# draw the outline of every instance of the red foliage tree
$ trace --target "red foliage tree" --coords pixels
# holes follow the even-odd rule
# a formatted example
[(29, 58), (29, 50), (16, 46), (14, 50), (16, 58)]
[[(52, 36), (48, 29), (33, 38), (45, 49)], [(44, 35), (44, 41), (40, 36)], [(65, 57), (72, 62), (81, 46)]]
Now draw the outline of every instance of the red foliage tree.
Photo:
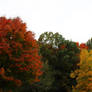
[[(38, 76), (42, 75), (42, 71), (41, 70), (42, 66), (42, 62), (40, 60), (40, 56), (38, 54), (39, 48), (38, 50), (38, 45), (35, 39), (34, 40), (34, 35), (31, 31), (27, 31), (26, 28), (26, 24), (22, 22), (23, 21), (19, 18), (12, 19), (8, 19), (4, 17), (0, 17), (0, 78), (1, 82), (0, 83), (0, 87), (2, 88), (4, 82), (4, 88), (9, 87), (11, 88), (11, 83), (12, 83), (17, 86), (21, 86), (24, 80), (31, 83), (40, 81), (39, 80)], [(10, 86), (9, 84), (10, 82)]]
[(88, 49), (88, 47), (85, 43), (81, 43), (79, 46), (79, 42), (76, 42), (76, 46), (79, 48), (81, 49), (79, 50), (84, 49)]

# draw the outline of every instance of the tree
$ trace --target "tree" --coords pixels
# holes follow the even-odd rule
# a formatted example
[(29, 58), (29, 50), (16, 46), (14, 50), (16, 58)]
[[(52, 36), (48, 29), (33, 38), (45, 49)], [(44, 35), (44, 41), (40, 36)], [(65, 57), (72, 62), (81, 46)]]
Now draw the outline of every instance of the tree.
[(57, 51), (57, 56), (58, 60), (56, 61), (58, 61), (56, 65), (55, 66), (55, 70), (59, 71), (57, 72), (56, 73), (56, 78), (57, 82), (56, 82), (58, 86), (58, 82), (59, 83), (59, 87), (62, 91), (63, 88), (63, 91), (67, 92), (71, 92), (71, 88), (72, 90), (71, 85), (75, 84), (74, 85), (76, 84), (76, 80), (74, 79), (72, 80), (69, 76), (71, 71), (76, 69), (77, 67), (78, 69), (77, 64), (79, 61), (79, 53), (80, 51), (78, 47), (77, 49), (76, 43), (68, 40), (65, 40), (65, 42), (59, 46), (58, 53)]
[(79, 67), (79, 69), (77, 69), (73, 72), (71, 73), (71, 77), (74, 78), (76, 78), (77, 84), (74, 88), (73, 86), (73, 91), (71, 92), (92, 92), (92, 50), (89, 51), (89, 53), (86, 49), (82, 49), (81, 53), (80, 54), (80, 61), (78, 65)]
[[(70, 76), (69, 76), (71, 71), (76, 69), (77, 68), (76, 64), (78, 63), (79, 59), (79, 53), (80, 51), (75, 42), (74, 42), (67, 40), (66, 40), (58, 33), (53, 34), (52, 32), (46, 32), (44, 33), (40, 36), (38, 41), (40, 42), (38, 42), (40, 45), (40, 53), (42, 56), (42, 61), (44, 62), (48, 61), (48, 63), (53, 72), (54, 80), (52, 84), (52, 88), (48, 91), (58, 92), (60, 91), (65, 92), (69, 92), (70, 89), (70, 92), (71, 92), (71, 85), (75, 84), (76, 84), (76, 81), (75, 80), (70, 78)], [(53, 36), (55, 35), (57, 34), (57, 36)], [(58, 41), (55, 40), (58, 39)], [(70, 83), (71, 81), (71, 84)]]
[(58, 47), (60, 43), (64, 41), (64, 37), (63, 39), (62, 34), (61, 36), (58, 32), (54, 34), (53, 32), (45, 32), (41, 34), (38, 40), (40, 44), (43, 43), (44, 44), (48, 44), (55, 47)]
[(86, 46), (87, 45), (89, 49), (92, 49), (92, 38), (90, 39), (86, 42)]
[(26, 28), (26, 24), (22, 22), (22, 20), (20, 18), (8, 19), (4, 17), (0, 17), (0, 88), (4, 90), (12, 89), (12, 90), (17, 87), (19, 87), (25, 82), (32, 84), (32, 83), (40, 81), (38, 77), (43, 74), (42, 73), (41, 69), (42, 67), (42, 62), (40, 60), (40, 56), (38, 55), (39, 49), (37, 42), (34, 38), (34, 34), (30, 31), (27, 31)]
[(52, 75), (54, 75), (53, 71), (50, 66), (50, 64), (49, 66), (47, 62), (44, 62), (43, 65), (43, 70), (42, 68), (43, 73), (41, 77), (40, 75), (40, 79), (39, 77), (40, 81), (35, 83), (30, 86), (31, 85), (26, 85), (26, 84), (23, 86), (21, 88), (19, 92), (52, 92), (49, 90), (51, 90), (53, 86), (52, 85), (54, 80), (54, 76)]

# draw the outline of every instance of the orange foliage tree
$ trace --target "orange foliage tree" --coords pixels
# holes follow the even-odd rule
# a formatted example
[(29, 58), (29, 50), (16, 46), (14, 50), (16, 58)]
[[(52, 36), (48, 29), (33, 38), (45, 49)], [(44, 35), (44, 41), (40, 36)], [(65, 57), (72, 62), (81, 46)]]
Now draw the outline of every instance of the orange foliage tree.
[(11, 88), (19, 87), (25, 82), (31, 83), (40, 81), (38, 77), (43, 74), (42, 73), (41, 69), (42, 67), (42, 62), (40, 60), (40, 56), (38, 54), (39, 48), (38, 50), (38, 45), (35, 39), (34, 40), (34, 35), (31, 31), (27, 31), (26, 28), (26, 24), (22, 22), (22, 20), (20, 18), (8, 19), (4, 17), (0, 17), (0, 88), (4, 89)]

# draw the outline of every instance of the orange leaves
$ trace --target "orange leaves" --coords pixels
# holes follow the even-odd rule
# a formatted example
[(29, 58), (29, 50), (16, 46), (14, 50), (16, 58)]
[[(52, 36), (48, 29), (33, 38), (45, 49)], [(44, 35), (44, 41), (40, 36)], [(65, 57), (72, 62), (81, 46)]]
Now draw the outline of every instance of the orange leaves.
[(6, 75), (2, 75), (2, 78), (8, 81), (13, 81), (15, 79), (12, 77), (7, 77)]
[[(30, 31), (27, 31), (26, 28), (26, 24), (22, 22), (23, 21), (19, 18), (12, 19), (8, 19), (4, 17), (0, 17), (0, 62), (1, 60), (0, 64), (4, 66), (6, 70), (8, 69), (7, 68), (11, 70), (11, 71), (12, 72), (6, 71), (5, 70), (6, 74), (9, 74), (9, 76), (3, 75), (2, 77), (6, 80), (10, 80), (14, 82), (15, 82), (16, 85), (21, 86), (22, 80), (26, 81), (31, 80), (36, 80), (36, 83), (38, 79), (42, 74), (41, 67), (42, 69), (42, 62), (40, 61), (40, 57), (38, 53), (39, 49), (37, 42), (34, 38), (34, 34)], [(0, 75), (4, 74), (4, 68), (1, 68)], [(26, 76), (27, 78), (29, 80), (26, 80)], [(25, 72), (25, 76), (23, 76), (24, 74)], [(16, 76), (17, 74), (17, 78), (16, 80)]]
[(24, 39), (24, 35), (23, 32), (19, 31), (21, 32), (18, 32), (18, 36), (23, 39)]
[(12, 81), (14, 78), (12, 77), (7, 77), (5, 74), (5, 70), (2, 66), (2, 68), (0, 68), (0, 75), (1, 75), (3, 79)]
[(20, 31), (24, 33), (25, 31), (26, 33), (26, 27), (25, 23), (22, 23), (21, 19), (17, 17), (18, 18), (12, 19), (7, 19), (4, 17), (0, 17), (0, 28), (1, 30), (0, 31), (5, 31), (5, 33), (8, 32), (13, 32), (14, 34)]
[(38, 69), (36, 73), (36, 76), (38, 76), (42, 75), (43, 72)]
[(22, 85), (22, 81), (14, 78), (14, 77), (4, 75), (6, 74), (4, 67), (3, 69), (3, 66), (0, 70), (0, 74), (4, 80), (8, 81), (12, 81), (15, 82), (16, 86), (18, 86), (18, 87)]
[(5, 73), (5, 71), (3, 67), (1, 68), (0, 69), (0, 75), (4, 75)]
[(33, 43), (34, 42), (35, 44), (35, 41), (33, 37), (34, 37), (34, 34), (30, 31), (29, 31), (25, 33), (25, 40), (27, 41), (31, 41)]
[(0, 26), (1, 24), (4, 25), (7, 23), (7, 19), (4, 17), (0, 17)]
[(16, 85), (16, 86), (20, 87), (22, 85), (22, 81), (17, 79), (14, 80), (14, 81)]
[(35, 82), (39, 82), (40, 81), (37, 76), (34, 81)]

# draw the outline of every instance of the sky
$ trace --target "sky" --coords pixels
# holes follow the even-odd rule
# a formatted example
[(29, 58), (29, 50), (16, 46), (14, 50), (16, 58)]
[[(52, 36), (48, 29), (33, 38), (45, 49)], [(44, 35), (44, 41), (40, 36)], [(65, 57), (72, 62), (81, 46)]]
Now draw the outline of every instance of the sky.
[(35, 38), (38, 39), (40, 35), (44, 32), (48, 31), (49, 32), (54, 32), (52, 33), (58, 32), (66, 39), (71, 40), (77, 42), (84, 43), (89, 40), (92, 36), (92, 0), (0, 0), (0, 16), (6, 16), (8, 18), (20, 17), (27, 25), (27, 29), (35, 33)]

